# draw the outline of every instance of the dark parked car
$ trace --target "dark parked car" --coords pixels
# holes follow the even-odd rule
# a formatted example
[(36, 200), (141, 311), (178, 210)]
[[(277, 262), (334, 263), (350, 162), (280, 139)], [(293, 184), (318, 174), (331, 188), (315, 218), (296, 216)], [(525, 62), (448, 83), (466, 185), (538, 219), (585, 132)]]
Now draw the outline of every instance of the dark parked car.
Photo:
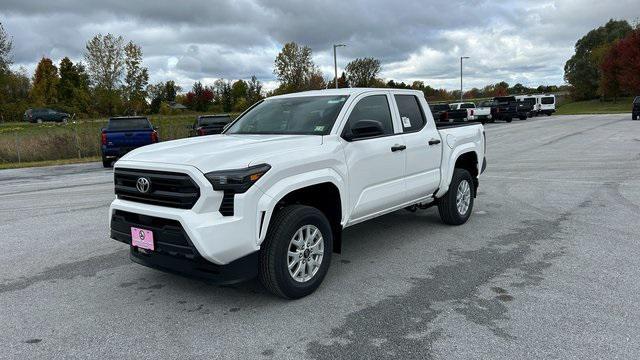
[(439, 122), (463, 122), (467, 120), (468, 113), (466, 109), (452, 109), (449, 104), (435, 104), (430, 106), (433, 115), (435, 120)]
[(66, 123), (71, 116), (67, 113), (47, 108), (35, 108), (26, 110), (24, 114), (24, 120), (33, 123), (42, 123), (48, 121), (58, 122), (62, 122)]
[(634, 120), (638, 120), (636, 119), (640, 118), (640, 96), (636, 96), (633, 102), (632, 115), (632, 119)]
[(225, 114), (218, 114), (216, 115), (204, 115), (198, 116), (195, 122), (192, 127), (192, 135), (197, 136), (210, 135), (215, 134), (219, 134), (223, 131), (224, 127), (232, 121), (231, 115)]
[(500, 97), (494, 97), (491, 108), (492, 112), (492, 118), (496, 120), (503, 120), (509, 123), (513, 120), (511, 119), (518, 117), (518, 103), (514, 96), (502, 96)]
[(104, 167), (110, 167), (113, 161), (130, 151), (139, 147), (158, 142), (158, 134), (155, 128), (146, 117), (114, 117), (109, 119), (108, 123), (106, 128), (102, 129), (101, 142), (102, 161)]
[(433, 116), (436, 121), (448, 121), (448, 119), (447, 114), (450, 109), (449, 105), (447, 104), (434, 104), (430, 106)]

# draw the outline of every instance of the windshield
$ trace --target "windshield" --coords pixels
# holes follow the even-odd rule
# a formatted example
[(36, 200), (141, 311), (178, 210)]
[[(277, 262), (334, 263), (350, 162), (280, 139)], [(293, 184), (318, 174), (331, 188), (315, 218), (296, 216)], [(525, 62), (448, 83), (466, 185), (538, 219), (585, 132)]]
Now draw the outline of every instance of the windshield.
[(230, 134), (295, 134), (326, 135), (330, 132), (343, 105), (348, 97), (349, 96), (312, 96), (272, 99), (268, 99), (257, 105), (234, 123), (225, 133)]
[(125, 130), (146, 129), (150, 129), (151, 127), (150, 122), (145, 118), (125, 118), (121, 119), (110, 119), (107, 126), (107, 130)]
[(230, 116), (216, 116), (214, 117), (200, 117), (198, 120), (198, 125), (200, 126), (204, 126), (204, 127), (213, 125), (223, 123), (225, 124), (230, 122), (231, 120)]
[(471, 103), (463, 103), (465, 104), (461, 104), (460, 107), (462, 109), (468, 109), (475, 108), (475, 104)]

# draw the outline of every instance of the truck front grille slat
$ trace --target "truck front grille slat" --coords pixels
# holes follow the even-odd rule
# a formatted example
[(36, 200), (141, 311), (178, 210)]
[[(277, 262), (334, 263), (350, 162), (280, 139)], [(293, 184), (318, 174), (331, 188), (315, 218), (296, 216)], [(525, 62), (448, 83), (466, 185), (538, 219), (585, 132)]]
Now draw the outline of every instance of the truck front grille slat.
[[(114, 171), (114, 176), (115, 192), (118, 198), (125, 200), (163, 206), (187, 209), (191, 209), (200, 197), (200, 190), (197, 184), (193, 181), (189, 175), (181, 173), (117, 168)], [(142, 177), (147, 178), (151, 184), (148, 193), (141, 193), (136, 187), (137, 180)]]

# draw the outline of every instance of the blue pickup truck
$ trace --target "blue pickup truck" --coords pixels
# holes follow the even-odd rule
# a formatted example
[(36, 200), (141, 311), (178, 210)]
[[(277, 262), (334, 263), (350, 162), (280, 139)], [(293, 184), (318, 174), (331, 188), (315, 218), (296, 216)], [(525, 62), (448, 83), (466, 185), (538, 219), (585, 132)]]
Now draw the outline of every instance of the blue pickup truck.
[(101, 140), (101, 148), (103, 167), (110, 167), (114, 161), (133, 149), (158, 142), (158, 134), (155, 128), (146, 117), (114, 117), (109, 119), (107, 127), (102, 129)]

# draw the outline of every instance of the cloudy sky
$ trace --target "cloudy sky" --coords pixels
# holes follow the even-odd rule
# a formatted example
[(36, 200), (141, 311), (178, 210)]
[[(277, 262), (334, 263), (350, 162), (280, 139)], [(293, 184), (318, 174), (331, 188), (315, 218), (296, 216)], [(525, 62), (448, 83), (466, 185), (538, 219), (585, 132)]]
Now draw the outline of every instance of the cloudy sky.
[(594, 1), (561, 0), (553, 1), (454, 0), (442, 1), (359, 1), (329, 0), (325, 1), (201, 0), (161, 0), (147, 1), (125, 0), (58, 0), (52, 1), (0, 0), (0, 20), (14, 41), (14, 67), (24, 66), (30, 73), (41, 56), (58, 60), (65, 56), (81, 61), (86, 41), (98, 32), (118, 34), (142, 46), (152, 82), (173, 79), (188, 89), (195, 80), (211, 83), (217, 78), (238, 79), (255, 75), (271, 89), (276, 83), (272, 72), (274, 58), (284, 43), (292, 41), (311, 46), (315, 60), (328, 79), (333, 74), (332, 43), (346, 43), (348, 47), (339, 49), (338, 64), (343, 67), (352, 58), (374, 56), (383, 63), (382, 78), (405, 81), (422, 80), (433, 86), (454, 89), (459, 86), (459, 56), (470, 56), (465, 65), (465, 87), (481, 86), (503, 80), (513, 84), (520, 82), (526, 85), (562, 84), (563, 64), (572, 54), (575, 41), (590, 29), (603, 24), (610, 18), (637, 21), (640, 11), (639, 0)]

